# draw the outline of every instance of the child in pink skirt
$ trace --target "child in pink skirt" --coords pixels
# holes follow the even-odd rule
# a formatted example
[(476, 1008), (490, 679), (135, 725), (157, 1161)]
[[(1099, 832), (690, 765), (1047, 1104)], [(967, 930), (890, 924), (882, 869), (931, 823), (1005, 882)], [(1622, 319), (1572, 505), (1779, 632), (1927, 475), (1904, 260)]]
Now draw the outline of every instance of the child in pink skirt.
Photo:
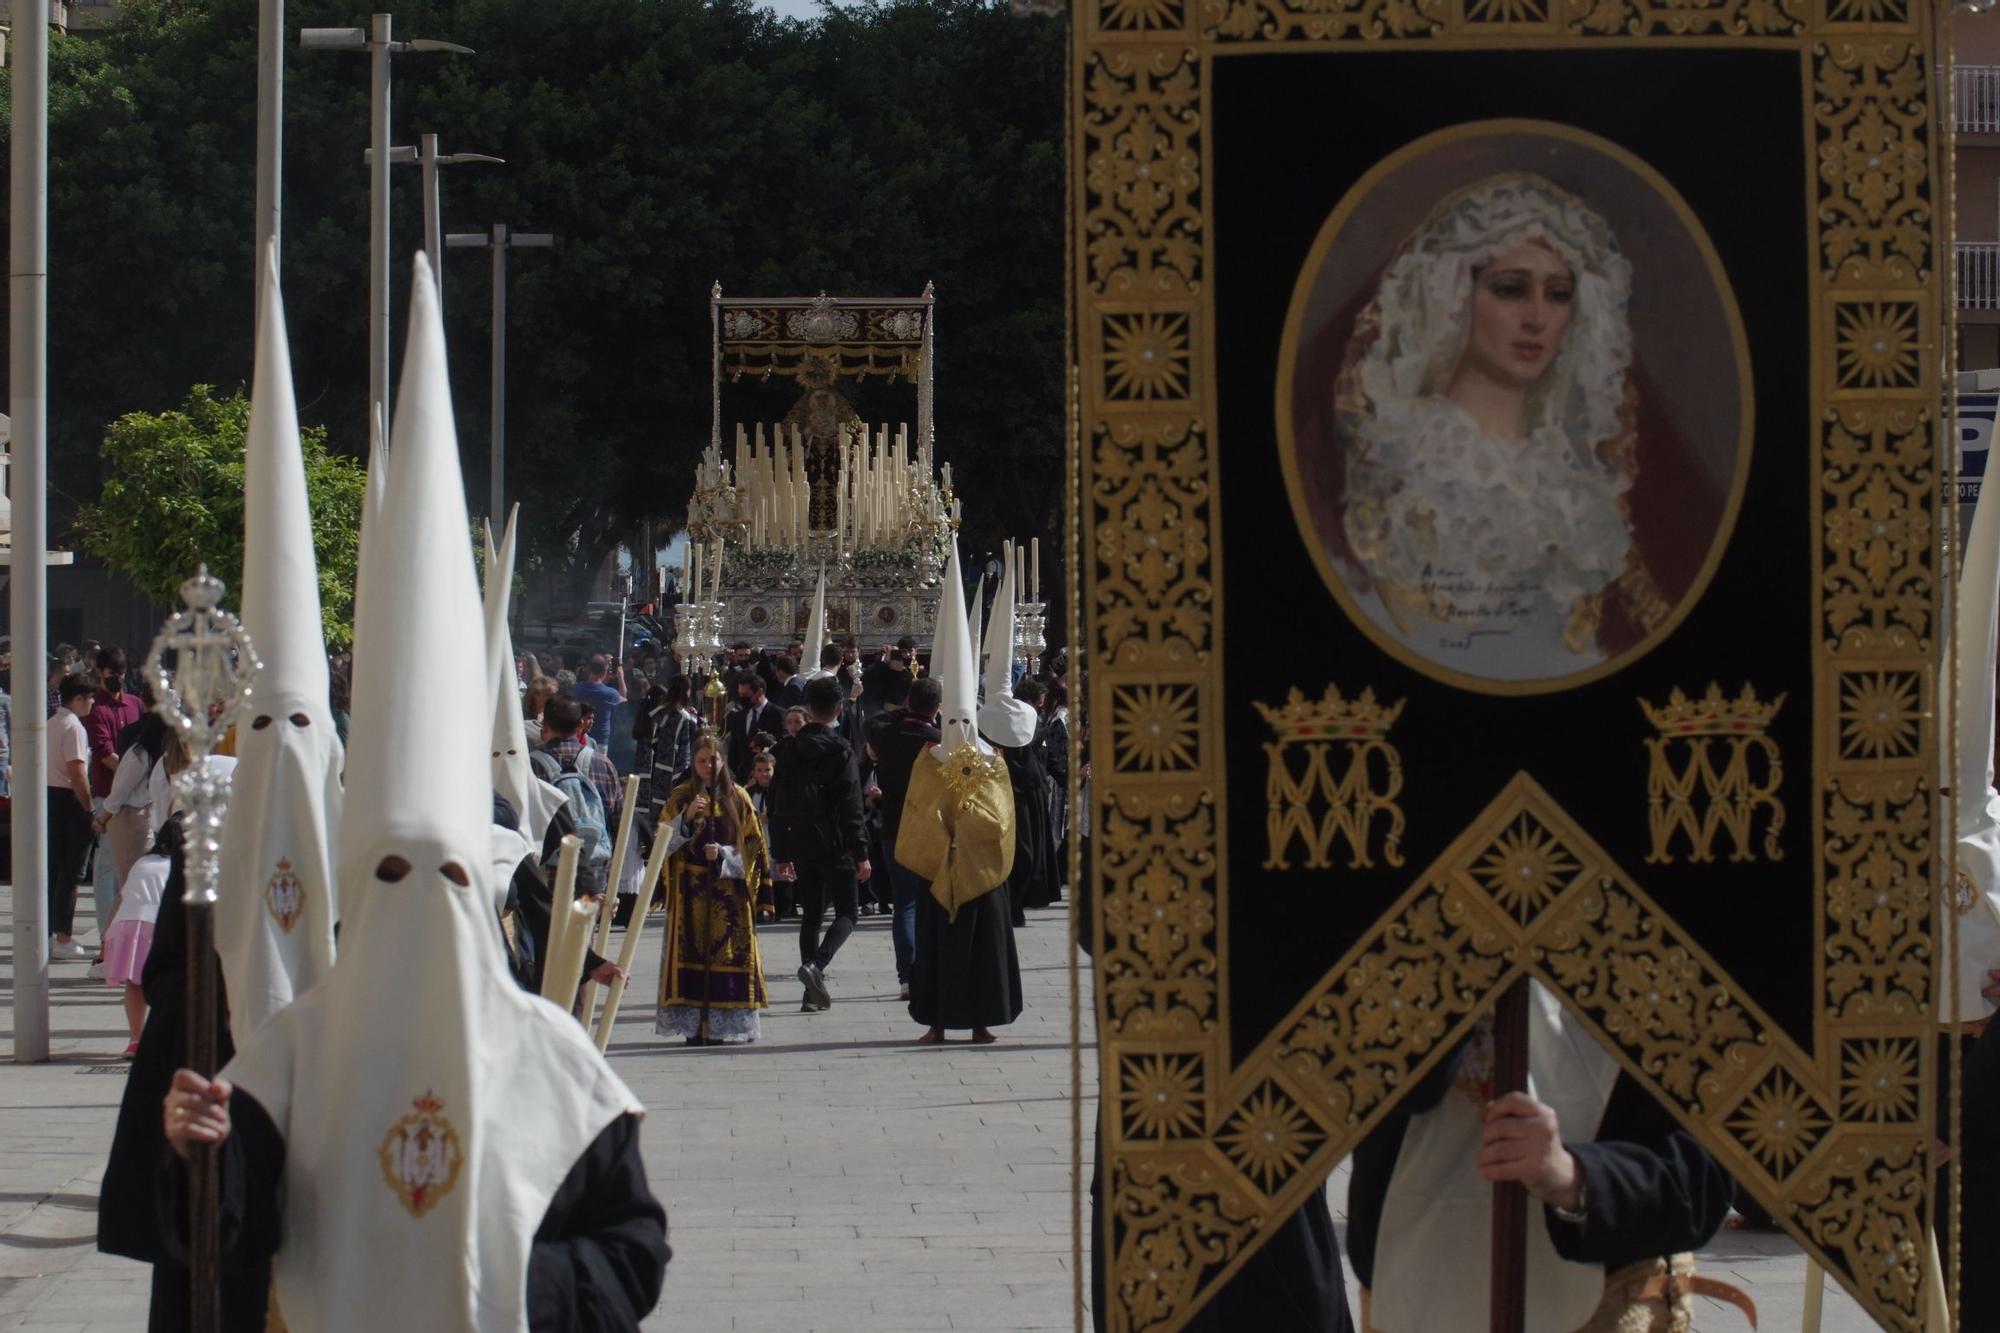
[(181, 847), (182, 835), (179, 817), (166, 820), (150, 850), (133, 864), (124, 883), (115, 920), (105, 933), (103, 955), (106, 984), (123, 988), (123, 1001), (130, 1037), (125, 1056), (135, 1055), (147, 1008), (141, 982), (173, 856)]

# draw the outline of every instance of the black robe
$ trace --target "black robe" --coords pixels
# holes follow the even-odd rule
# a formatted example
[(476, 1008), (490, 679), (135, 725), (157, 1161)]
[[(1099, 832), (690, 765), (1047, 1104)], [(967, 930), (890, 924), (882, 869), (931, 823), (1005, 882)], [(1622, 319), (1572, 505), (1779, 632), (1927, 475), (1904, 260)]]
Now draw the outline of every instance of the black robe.
[(920, 1024), (952, 1031), (1009, 1025), (1025, 1007), (1018, 959), (1004, 886), (961, 906), (955, 920), (950, 919), (925, 882), (916, 897), (916, 950), (911, 981), (910, 1015)]
[(1015, 827), (1015, 856), (1007, 888), (1014, 925), (1025, 926), (1024, 909), (1047, 907), (1057, 900), (1056, 847), (1051, 819), (1050, 781), (1044, 762), (1042, 742), (1047, 723), (1038, 723), (1037, 734), (1023, 747), (996, 746), (1007, 764), (1014, 801)]
[[(1699, 1248), (1714, 1236), (1727, 1216), (1734, 1187), (1730, 1176), (1670, 1114), (1629, 1075), (1620, 1073), (1593, 1141), (1564, 1140), (1583, 1174), (1586, 1220), (1575, 1224), (1559, 1220), (1551, 1209), (1543, 1208), (1554, 1250), (1566, 1261), (1601, 1265), (1608, 1270)], [(1349, 1192), (1347, 1246), (1357, 1279), (1364, 1287), (1371, 1285), (1381, 1220), (1391, 1178), (1412, 1115), (1436, 1106), (1452, 1087), (1463, 1053), (1463, 1046), (1423, 1079), (1355, 1152)]]
[[(128, 1075), (100, 1193), (98, 1216), (98, 1249), (153, 1265), (149, 1328), (154, 1333), (184, 1328), (188, 1310), (187, 1273), (160, 1229), (155, 1198), (155, 1172), (166, 1147), (162, 1128), (163, 1104), (176, 1070), (187, 1065), (186, 971), (187, 935), (182, 857), (174, 854), (141, 982), (149, 1010)], [(221, 1290), (225, 1333), (263, 1333), (269, 1262), (225, 1274)], [(218, 963), (217, 1054), (224, 1065), (233, 1057), (226, 991)]]
[[(670, 1257), (665, 1211), (647, 1186), (635, 1116), (621, 1115), (596, 1137), (559, 1186), (534, 1237), (527, 1275), (527, 1317), (532, 1333), (619, 1333), (633, 1329), (656, 1306)], [(279, 1194), (285, 1159), (284, 1140), (260, 1104), (240, 1090), (231, 1098), (231, 1133), (221, 1153), (222, 1263), (228, 1273), (267, 1272), (281, 1238), (282, 1206)], [(184, 1257), (187, 1171), (178, 1158), (164, 1149), (155, 1183), (162, 1235), (176, 1257)], [(261, 1333), (262, 1310), (255, 1325), (230, 1324), (230, 1332)]]

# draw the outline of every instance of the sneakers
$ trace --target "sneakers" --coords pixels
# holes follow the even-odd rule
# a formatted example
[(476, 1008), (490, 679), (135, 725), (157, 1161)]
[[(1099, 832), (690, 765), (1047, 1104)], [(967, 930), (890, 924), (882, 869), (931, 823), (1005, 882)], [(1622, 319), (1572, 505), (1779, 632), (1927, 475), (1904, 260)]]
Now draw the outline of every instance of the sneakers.
[(904, 984), (899, 986), (898, 1000), (903, 1001), (909, 1001), (911, 998), (911, 989), (909, 985)]
[(73, 939), (67, 940), (60, 940), (52, 937), (50, 945), (50, 959), (55, 960), (64, 960), (71, 961), (80, 960), (92, 956), (89, 950)]
[(99, 958), (91, 963), (87, 974), (89, 979), (101, 981), (106, 979), (103, 959)]
[(830, 993), (826, 985), (823, 972), (815, 963), (805, 963), (798, 969), (797, 976), (806, 989), (806, 998), (821, 1010), (829, 1008), (831, 1003)]

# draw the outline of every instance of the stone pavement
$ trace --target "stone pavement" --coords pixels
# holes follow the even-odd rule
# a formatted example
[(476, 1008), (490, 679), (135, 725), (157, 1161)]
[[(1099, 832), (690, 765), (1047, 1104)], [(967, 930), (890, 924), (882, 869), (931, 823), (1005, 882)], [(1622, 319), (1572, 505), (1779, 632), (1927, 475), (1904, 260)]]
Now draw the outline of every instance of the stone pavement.
[[(837, 1002), (826, 1014), (800, 1015), (792, 935), (765, 932), (765, 963), (776, 979), (761, 1043), (746, 1049), (693, 1049), (653, 1038), (644, 995), (632, 994), (611, 1049), (615, 1065), (650, 1109), (643, 1136), (651, 1180), (670, 1210), (675, 1256), (651, 1330), (865, 1333), (894, 1330), (1073, 1329), (1069, 1013), (1062, 913), (1049, 911), (1018, 936), (1028, 1010), (995, 1047), (914, 1048), (915, 1029), (896, 1000), (886, 920), (865, 917), (829, 978)], [(43, 1066), (0, 1065), (0, 1332), (129, 1333), (144, 1328), (148, 1270), (94, 1250), (96, 1191), (122, 1090), (123, 1019), (114, 993), (87, 980), (79, 963), (54, 969), (54, 1060)], [(1702, 1266), (1753, 1291), (1766, 1332), (1797, 1329), (1803, 1260), (1783, 1236), (1724, 1233)], [(1825, 1333), (1860, 1333), (1870, 1325), (1838, 1290), (1829, 1292)], [(1741, 1316), (1720, 1307), (1697, 1322), (1699, 1333), (1741, 1333)], [(11, 1006), (11, 937), (0, 933), (0, 1002)], [(1086, 1048), (1084, 1115), (1095, 1115), (1094, 1048)], [(658, 976), (657, 918), (638, 976)], [(1333, 1182), (1336, 1215), (1344, 1202), (1345, 1170)], [(9, 893), (0, 887), (0, 922), (11, 921)], [(11, 1061), (11, 1030), (0, 1043), (0, 1061)]]

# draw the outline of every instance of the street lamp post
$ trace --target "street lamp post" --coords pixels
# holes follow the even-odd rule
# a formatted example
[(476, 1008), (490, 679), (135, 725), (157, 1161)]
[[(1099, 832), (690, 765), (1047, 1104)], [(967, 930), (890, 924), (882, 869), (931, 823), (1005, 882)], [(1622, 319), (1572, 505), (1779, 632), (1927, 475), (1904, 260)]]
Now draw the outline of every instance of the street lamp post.
[(254, 264), (260, 312), (264, 266), (263, 256), (279, 242), (282, 198), (282, 123), (284, 28), (284, 0), (260, 0), (258, 44), (258, 105), (256, 139), (255, 238)]
[[(424, 133), (418, 146), (395, 146), (390, 151), (391, 164), (416, 164), (422, 168), (425, 251), (430, 258), (442, 312), (443, 265), (440, 198), (438, 166), (468, 163), (504, 164), (504, 158), (478, 153), (440, 154), (438, 147), (438, 134)], [(372, 165), (373, 152), (371, 148), (364, 155)]]
[(491, 394), (491, 439), (489, 463), (489, 515), (497, 525), (504, 511), (505, 431), (506, 280), (508, 251), (513, 248), (549, 248), (555, 239), (550, 233), (513, 233), (506, 224), (493, 224), (490, 234), (454, 233), (445, 238), (449, 248), (483, 248), (491, 251), (492, 309)]
[(21, 1063), (46, 1061), (50, 1055), (46, 835), (49, 788), (43, 784), (48, 729), (40, 703), (47, 657), (47, 573), (41, 557), (46, 544), (47, 449), (46, 350), (49, 0), (11, 0), (14, 44), (11, 96), (9, 250), (9, 406), (12, 458), (11, 520), (13, 549), (27, 556), (28, 569), (15, 572), (10, 589), (15, 691), (21, 701), (9, 724), (13, 770), (24, 777), (14, 785), (12, 865), (14, 1059)]
[(370, 16), (370, 28), (305, 28), (299, 33), (302, 50), (366, 50), (371, 57), (370, 256), (370, 422), (379, 410), (386, 418), (390, 401), (390, 263), (390, 56), (397, 51), (429, 51), (472, 54), (471, 48), (448, 42), (426, 39), (392, 40), (392, 15), (381, 12)]

